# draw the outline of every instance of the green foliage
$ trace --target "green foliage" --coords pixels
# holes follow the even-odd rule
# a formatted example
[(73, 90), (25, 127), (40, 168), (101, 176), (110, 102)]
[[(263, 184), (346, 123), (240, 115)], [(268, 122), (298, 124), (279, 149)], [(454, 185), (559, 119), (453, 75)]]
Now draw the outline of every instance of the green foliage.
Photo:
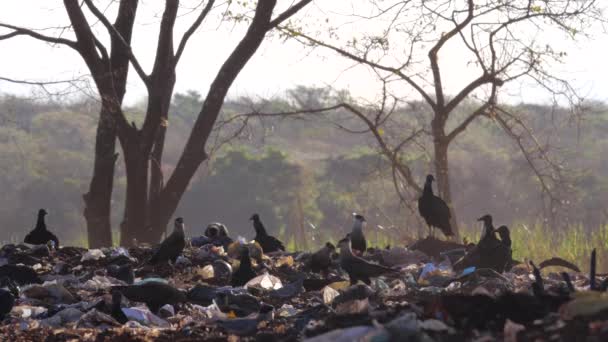
[[(269, 231), (282, 239), (290, 249), (313, 249), (328, 241), (337, 242), (352, 227), (352, 212), (362, 212), (370, 222), (366, 231), (371, 246), (400, 245), (427, 232), (419, 222), (417, 211), (406, 210), (395, 193), (389, 163), (375, 149), (375, 142), (363, 134), (350, 134), (319, 118), (296, 120), (276, 119), (250, 121), (246, 137), (220, 149), (194, 178), (176, 213), (186, 218), (189, 235), (201, 234), (208, 223), (218, 220), (228, 225), (231, 235), (253, 238), (254, 234), (249, 217), (254, 211), (260, 214)], [(534, 223), (526, 229), (519, 222), (538, 222), (542, 212), (538, 192), (538, 184), (512, 142), (491, 119), (482, 119), (472, 124), (450, 149), (452, 189), (458, 219), (465, 226), (484, 213), (492, 213), (497, 221), (512, 226), (516, 258), (538, 260), (559, 255), (585, 266), (592, 247), (597, 247), (602, 258), (608, 260), (608, 230), (605, 204), (608, 200), (608, 167), (604, 155), (608, 147), (608, 109), (603, 104), (595, 104), (579, 125), (567, 125), (548, 131), (547, 124), (562, 109), (533, 105), (519, 105), (530, 125), (544, 140), (549, 138), (566, 163), (583, 169), (575, 178), (563, 228), (548, 229)], [(65, 243), (83, 245), (86, 239), (85, 224), (82, 218), (82, 194), (86, 192), (91, 173), (96, 117), (96, 105), (87, 102), (66, 104), (42, 103), (11, 97), (0, 97), (0, 176), (0, 185), (4, 194), (0, 201), (0, 240), (18, 242), (34, 224), (36, 210), (42, 206), (49, 210), (49, 224)], [(174, 166), (203, 100), (197, 92), (176, 95), (171, 109), (163, 169), (166, 177)], [(296, 88), (285, 98), (262, 102), (246, 98), (227, 100), (221, 113), (225, 118), (257, 108), (266, 112), (285, 111), (292, 107), (329, 104), (337, 95), (320, 88)], [(423, 104), (412, 102), (395, 115), (397, 127), (386, 127), (386, 135), (399, 133), (399, 124), (419, 125), (427, 110)], [(120, 157), (116, 170), (112, 223), (117, 229), (121, 218), (125, 183), (124, 168)], [(416, 180), (433, 168), (428, 154), (420, 150), (406, 150), (400, 157), (412, 166)], [(360, 129), (359, 122), (342, 111), (329, 114), (345, 127)], [(470, 103), (460, 106), (456, 115), (465, 116), (476, 104)], [(475, 241), (480, 228), (464, 230), (470, 240)], [(432, 145), (431, 140), (423, 136), (420, 142), (428, 151)], [(141, 110), (136, 106), (129, 110), (136, 114)]]

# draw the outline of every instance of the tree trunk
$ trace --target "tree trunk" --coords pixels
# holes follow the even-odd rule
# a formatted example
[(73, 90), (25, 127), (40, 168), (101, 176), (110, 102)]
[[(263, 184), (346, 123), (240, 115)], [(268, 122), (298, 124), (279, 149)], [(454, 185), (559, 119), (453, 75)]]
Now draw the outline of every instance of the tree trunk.
[(454, 238), (459, 239), (459, 229), (457, 224), (456, 215), (452, 202), (451, 190), (449, 176), (449, 170), (448, 155), (449, 141), (446, 136), (445, 131), (445, 121), (434, 119), (432, 123), (432, 130), (434, 141), (434, 160), (436, 175), (438, 195), (445, 201), (450, 209), (451, 217), (451, 224), (454, 235)]
[(136, 142), (128, 142), (122, 147), (125, 154), (124, 162), (125, 161), (127, 181), (126, 190), (126, 198), (123, 222), (121, 225), (121, 246), (132, 246), (136, 242), (157, 243), (148, 233), (150, 229), (147, 223), (148, 199), (148, 182), (149, 162), (146, 154), (141, 152), (139, 146)]
[(84, 217), (86, 222), (88, 235), (88, 247), (93, 248), (108, 247), (112, 246), (112, 235), (110, 218), (111, 216), (111, 199), (113, 188), (113, 184), (115, 165), (118, 155), (115, 151), (116, 132), (112, 117), (111, 106), (108, 102), (104, 101), (101, 108), (96, 137), (94, 166), (93, 175), (88, 192), (82, 196), (85, 204), (84, 213)]

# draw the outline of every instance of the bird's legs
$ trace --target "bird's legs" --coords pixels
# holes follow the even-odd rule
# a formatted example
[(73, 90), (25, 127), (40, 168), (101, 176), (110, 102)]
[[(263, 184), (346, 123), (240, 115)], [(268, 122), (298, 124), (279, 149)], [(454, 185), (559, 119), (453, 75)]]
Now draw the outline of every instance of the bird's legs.
[(428, 237), (431, 238), (432, 238), (433, 234), (433, 230), (432, 226), (427, 224), (428, 230), (429, 228), (429, 233)]

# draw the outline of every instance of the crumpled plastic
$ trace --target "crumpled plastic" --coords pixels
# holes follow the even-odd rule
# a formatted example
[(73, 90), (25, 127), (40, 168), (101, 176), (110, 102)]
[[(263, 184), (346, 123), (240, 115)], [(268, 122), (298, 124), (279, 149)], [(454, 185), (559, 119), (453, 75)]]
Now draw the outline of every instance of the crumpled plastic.
[(297, 314), (298, 310), (293, 307), (292, 305), (288, 304), (283, 304), (277, 311), (277, 316), (282, 317), (289, 317), (293, 316)]
[(81, 261), (81, 262), (88, 261), (96, 261), (100, 259), (105, 258), (105, 254), (99, 249), (90, 249), (82, 256)]
[(441, 285), (446, 280), (454, 276), (453, 271), (449, 260), (445, 260), (437, 266), (433, 263), (429, 263), (425, 264), (420, 275), (418, 279), (418, 285)]
[(113, 282), (110, 278), (103, 276), (94, 276), (93, 278), (88, 280), (84, 283), (80, 285), (81, 289), (89, 291), (93, 291), (106, 290), (110, 288), (114, 285), (124, 285), (123, 281), (117, 280)]
[(246, 289), (252, 287), (257, 287), (266, 290), (275, 290), (279, 289), (283, 287), (281, 280), (277, 277), (266, 273), (265, 274), (255, 277), (245, 284), (244, 288)]
[(332, 288), (328, 286), (327, 286), (323, 288), (322, 292), (323, 302), (327, 305), (332, 303), (333, 301), (340, 293)]
[(40, 322), (42, 326), (59, 327), (66, 323), (75, 322), (79, 320), (84, 313), (76, 308), (67, 308), (63, 310), (50, 317), (42, 320)]
[(207, 318), (211, 320), (217, 320), (224, 319), (228, 318), (227, 314), (222, 312), (219, 308), (215, 303), (213, 303), (207, 307), (203, 306), (194, 304), (193, 308), (201, 313)]
[(49, 311), (46, 308), (39, 306), (20, 305), (20, 306), (14, 306), (11, 312), (22, 318), (34, 318), (38, 316), (46, 314)]
[(111, 316), (106, 314), (95, 309), (93, 309), (81, 316), (76, 325), (79, 328), (95, 328), (103, 330), (116, 326), (122, 325)]
[(170, 323), (157, 316), (150, 311), (146, 308), (138, 307), (134, 307), (130, 308), (122, 308), (123, 313), (124, 313), (128, 320), (132, 320), (144, 325), (149, 326), (154, 326), (166, 328), (171, 327)]
[(37, 299), (50, 304), (70, 304), (78, 302), (75, 298), (63, 285), (59, 284), (55, 281), (51, 282), (46, 282), (42, 285), (36, 284), (30, 285), (26, 287), (21, 291), (23, 295), (28, 298)]
[(130, 259), (131, 259), (131, 257), (127, 249), (123, 247), (117, 247), (110, 249), (110, 257), (112, 258), (116, 258), (120, 256), (124, 256)]
[(336, 342), (369, 341), (370, 341), (376, 336), (381, 334), (386, 331), (382, 328), (371, 326), (356, 326), (343, 329), (336, 329), (321, 335), (316, 336), (303, 341), (310, 342), (325, 342), (329, 341)]
[(196, 271), (196, 273), (202, 277), (202, 279), (207, 280), (205, 279), (210, 279), (214, 278), (215, 274), (214, 269), (212, 265), (207, 265), (202, 268), (198, 268)]
[(282, 256), (275, 261), (275, 267), (278, 268), (284, 266), (292, 267), (294, 263), (294, 260), (292, 256)]

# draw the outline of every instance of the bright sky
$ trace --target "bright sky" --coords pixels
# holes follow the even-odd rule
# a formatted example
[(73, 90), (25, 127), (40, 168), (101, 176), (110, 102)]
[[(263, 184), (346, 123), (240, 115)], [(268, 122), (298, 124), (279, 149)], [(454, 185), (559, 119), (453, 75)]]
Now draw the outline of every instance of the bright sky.
[[(357, 96), (372, 97), (379, 89), (374, 76), (366, 67), (349, 68), (353, 64), (322, 48), (311, 51), (295, 42), (273, 38), (265, 43), (239, 76), (229, 93), (233, 96), (248, 95), (271, 96), (296, 85), (329, 85), (342, 89), (348, 89)], [(0, 42), (0, 76), (31, 81), (49, 81), (67, 79), (87, 74), (86, 67), (77, 54), (68, 48), (48, 45), (27, 37), (19, 37)], [(208, 21), (193, 37), (179, 65), (176, 91), (181, 92), (192, 89), (205, 93), (218, 68), (243, 34), (244, 28), (225, 23), (218, 27), (218, 20)], [(565, 45), (559, 36), (547, 44), (563, 46), (569, 52), (565, 65), (559, 67), (562, 76), (574, 83), (583, 95), (600, 100), (608, 100), (608, 69), (605, 62), (608, 50), (608, 35), (593, 27), (590, 31), (591, 40), (582, 43)], [(1, 0), (0, 5), (0, 22), (34, 28), (57, 27), (69, 23), (60, 0)], [(145, 70), (149, 71), (151, 67), (159, 18), (159, 0), (142, 1), (134, 38), (134, 50)], [(316, 0), (298, 17), (331, 18), (337, 13), (349, 13), (353, 11), (353, 5), (363, 0)], [(462, 79), (471, 78), (466, 69), (455, 64), (451, 68), (448, 62), (446, 84), (447, 92), (455, 88)], [(131, 71), (127, 102), (138, 101), (145, 93), (135, 73)], [(543, 101), (543, 93), (520, 88), (512, 91), (514, 100)], [(0, 92), (28, 94), (30, 89), (0, 81)], [(178, 39), (197, 13), (191, 13), (180, 16), (177, 34)], [(291, 4), (291, 0), (279, 0), (281, 10)], [(47, 35), (56, 34), (58, 30), (46, 30)], [(458, 56), (457, 48), (452, 48), (453, 56)], [(95, 1), (99, 5), (108, 1)], [(103, 31), (98, 24), (98, 32)]]

